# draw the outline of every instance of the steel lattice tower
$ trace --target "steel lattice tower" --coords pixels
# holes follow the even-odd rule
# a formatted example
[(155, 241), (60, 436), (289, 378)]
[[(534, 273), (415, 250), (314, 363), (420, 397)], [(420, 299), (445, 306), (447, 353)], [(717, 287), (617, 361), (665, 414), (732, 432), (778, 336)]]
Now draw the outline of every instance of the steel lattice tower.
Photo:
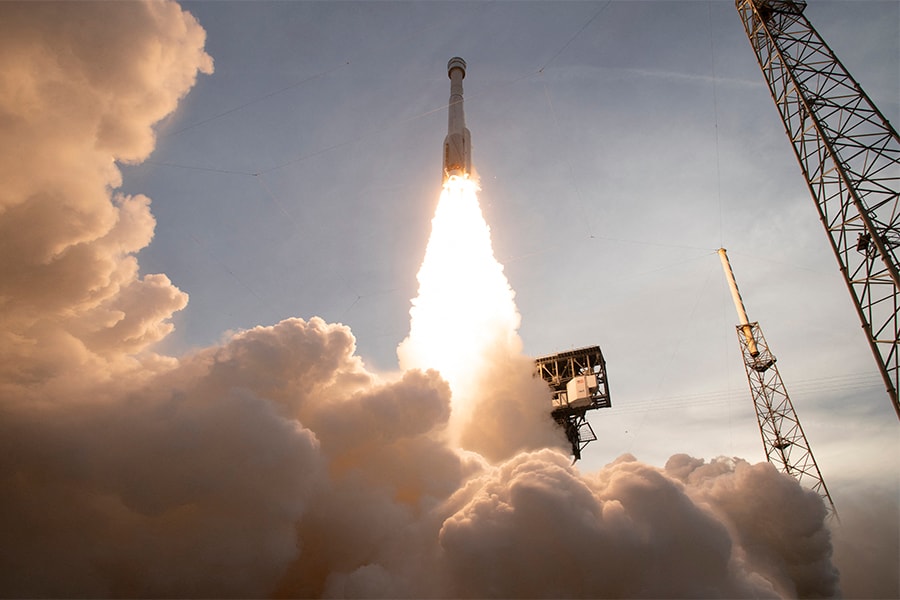
[(776, 357), (771, 353), (758, 322), (749, 322), (725, 249), (718, 249), (741, 324), (737, 328), (745, 368), (754, 404), (765, 453), (768, 461), (818, 494), (831, 514), (836, 515), (836, 510), (776, 365)]
[(898, 396), (900, 365), (898, 346), (900, 339), (900, 297), (900, 272), (896, 253), (900, 242), (900, 137), (804, 16), (805, 0), (735, 0), (737, 8), (820, 215), (897, 415), (900, 419)]

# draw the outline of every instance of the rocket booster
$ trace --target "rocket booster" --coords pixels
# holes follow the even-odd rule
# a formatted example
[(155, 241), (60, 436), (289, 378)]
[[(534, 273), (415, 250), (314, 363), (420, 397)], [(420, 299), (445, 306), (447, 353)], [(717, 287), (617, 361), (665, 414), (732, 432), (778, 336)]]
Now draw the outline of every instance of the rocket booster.
[(463, 81), (466, 71), (466, 63), (461, 57), (452, 57), (447, 64), (448, 76), (451, 82), (450, 91), (448, 126), (448, 132), (444, 141), (443, 164), (443, 182), (447, 181), (451, 175), (462, 176), (471, 173), (471, 154), (470, 131), (466, 128), (463, 107)]

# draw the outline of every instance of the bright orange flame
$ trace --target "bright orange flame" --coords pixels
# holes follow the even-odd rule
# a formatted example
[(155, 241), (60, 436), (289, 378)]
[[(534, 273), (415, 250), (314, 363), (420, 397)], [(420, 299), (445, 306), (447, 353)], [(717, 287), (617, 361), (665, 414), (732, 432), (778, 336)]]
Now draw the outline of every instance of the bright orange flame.
[(457, 417), (472, 394), (475, 381), (481, 375), (486, 353), (499, 351), (518, 354), (522, 349), (517, 333), (520, 317), (514, 302), (514, 293), (493, 253), (489, 228), (482, 215), (477, 196), (478, 185), (466, 177), (451, 176), (444, 186), (432, 224), (432, 230), (423, 262), (418, 274), (419, 288), (418, 297), (412, 300), (410, 333), (397, 349), (401, 368), (437, 369), (452, 387), (454, 412)]

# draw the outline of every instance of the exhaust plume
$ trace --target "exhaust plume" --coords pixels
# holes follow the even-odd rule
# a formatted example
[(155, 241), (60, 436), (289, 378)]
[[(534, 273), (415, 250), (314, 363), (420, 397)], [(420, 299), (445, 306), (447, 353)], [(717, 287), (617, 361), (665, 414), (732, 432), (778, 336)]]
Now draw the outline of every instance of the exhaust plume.
[[(551, 446), (565, 447), (565, 439), (549, 416), (546, 386), (542, 380), (531, 378), (532, 361), (522, 355), (522, 344), (517, 332), (521, 320), (514, 301), (515, 295), (493, 253), (490, 230), (483, 217), (477, 195), (478, 185), (466, 176), (452, 176), (445, 182), (432, 224), (432, 231), (418, 276), (419, 294), (412, 302), (409, 336), (398, 347), (401, 368), (437, 369), (448, 382), (453, 392), (453, 408), (450, 425), (454, 442), (494, 460), (511, 457), (516, 451)], [(503, 427), (506, 421), (516, 423), (515, 427)]]

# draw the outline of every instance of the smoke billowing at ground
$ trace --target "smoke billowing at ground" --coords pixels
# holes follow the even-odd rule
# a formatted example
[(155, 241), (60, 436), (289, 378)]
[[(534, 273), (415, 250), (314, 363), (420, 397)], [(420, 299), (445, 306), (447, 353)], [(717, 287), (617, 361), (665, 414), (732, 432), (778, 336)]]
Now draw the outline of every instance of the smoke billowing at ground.
[(357, 355), (350, 329), (312, 316), (239, 332), (221, 344), (178, 358), (160, 356), (152, 346), (172, 330), (170, 319), (188, 300), (163, 274), (140, 274), (135, 253), (151, 241), (154, 225), (149, 198), (115, 194), (121, 178), (114, 162), (141, 161), (154, 147), (153, 125), (172, 111), (202, 73), (213, 73), (200, 24), (173, 2), (3, 5), (0, 23), (0, 140), (4, 149), (0, 198), (0, 353), (0, 531), (0, 594), (5, 596), (354, 597), (812, 597), (836, 595), (839, 587), (822, 501), (768, 465), (723, 458), (706, 461), (677, 454), (661, 469), (626, 455), (595, 473), (579, 473), (566, 454), (565, 439), (548, 417), (546, 391), (531, 378), (531, 362), (522, 352), (513, 293), (494, 256), (473, 183), (455, 180), (444, 189), (421, 271), (408, 339), (398, 348), (403, 374), (390, 377), (369, 371)]

